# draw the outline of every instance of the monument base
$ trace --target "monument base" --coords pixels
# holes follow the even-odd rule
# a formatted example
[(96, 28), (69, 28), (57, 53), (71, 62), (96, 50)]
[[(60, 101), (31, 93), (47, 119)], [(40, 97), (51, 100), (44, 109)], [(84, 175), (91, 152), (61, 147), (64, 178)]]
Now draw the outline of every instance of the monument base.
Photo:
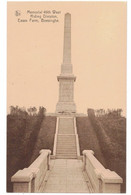
[(56, 106), (56, 113), (76, 113), (76, 106), (74, 102), (58, 102)]

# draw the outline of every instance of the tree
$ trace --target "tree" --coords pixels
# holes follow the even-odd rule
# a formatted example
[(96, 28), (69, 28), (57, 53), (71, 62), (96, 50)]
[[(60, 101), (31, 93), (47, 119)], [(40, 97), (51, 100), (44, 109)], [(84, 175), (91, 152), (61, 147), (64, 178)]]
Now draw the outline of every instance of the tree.
[(32, 107), (28, 108), (27, 110), (30, 116), (31, 114), (32, 116)]
[(39, 109), (38, 115), (42, 116), (43, 118), (45, 116), (46, 110), (44, 107), (40, 106)]
[(37, 109), (38, 108), (34, 107), (32, 109), (33, 115), (36, 115)]

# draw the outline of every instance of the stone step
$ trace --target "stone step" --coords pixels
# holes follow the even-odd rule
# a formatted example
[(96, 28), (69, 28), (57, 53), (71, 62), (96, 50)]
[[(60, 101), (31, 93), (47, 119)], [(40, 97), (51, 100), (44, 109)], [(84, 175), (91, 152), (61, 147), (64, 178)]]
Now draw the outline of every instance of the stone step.
[(76, 150), (77, 149), (72, 149), (68, 148), (70, 149), (66, 148), (62, 149), (58, 148), (60, 149), (56, 149), (56, 152), (60, 152), (58, 151), (62, 152), (60, 151), (65, 152), (70, 152), (68, 151), (72, 152), (75, 152)]
[(59, 127), (58, 132), (60, 133), (61, 132), (65, 132), (74, 133), (74, 127), (70, 128), (69, 126), (67, 129), (63, 129)]
[(73, 141), (73, 142), (77, 139), (63, 139), (59, 138), (56, 140), (60, 141), (69, 142)]
[(56, 149), (56, 152), (68, 152), (66, 153), (76, 152), (76, 150), (72, 149), (74, 150), (69, 149), (65, 149), (59, 150), (61, 149)]
[(57, 145), (66, 146), (76, 146), (76, 142), (63, 142), (59, 141), (58, 143), (57, 141)]
[(77, 142), (75, 140), (69, 141), (58, 140), (57, 143), (62, 143), (60, 144), (65, 143), (62, 145), (67, 144), (75, 144)]
[(67, 136), (74, 136), (76, 134), (74, 133), (69, 133), (62, 135), (64, 134), (58, 133), (58, 135)]
[(72, 135), (76, 133), (72, 132), (66, 132), (68, 131), (65, 132), (61, 131), (63, 132), (58, 132), (58, 134), (59, 134), (65, 135), (72, 134)]
[(59, 142), (56, 144), (63, 147), (66, 146), (72, 147), (72, 146), (76, 147), (76, 143), (69, 143), (65, 142), (67, 143), (61, 142)]
[(63, 134), (65, 135), (61, 134), (58, 134), (58, 137), (71, 137), (69, 138), (75, 137), (75, 134), (65, 134), (67, 135)]
[(63, 139), (75, 139), (76, 136), (75, 135), (73, 136), (59, 136), (58, 134), (58, 138)]
[(68, 140), (64, 139), (66, 140), (62, 139), (57, 139), (57, 143), (58, 142), (71, 143), (75, 143), (76, 139)]
[(59, 149), (57, 148), (64, 149), (75, 149), (77, 147), (75, 146), (67, 146), (69, 145), (62, 147), (62, 145), (57, 145), (59, 146), (55, 148)]
[(74, 148), (72, 149), (68, 148), (70, 149), (66, 148), (62, 148), (64, 149), (57, 148), (56, 151), (71, 152), (73, 152), (77, 150)]
[(77, 148), (75, 147), (58, 147), (55, 149), (60, 150), (58, 149), (65, 150), (75, 150)]
[(58, 142), (71, 143), (75, 143), (76, 141), (76, 139), (71, 140), (67, 140), (57, 139), (57, 143)]
[(68, 156), (73, 155), (77, 155), (76, 151), (75, 153), (57, 153), (56, 155), (60, 154), (61, 155), (70, 155)]
[(63, 155), (77, 155), (77, 152), (76, 151), (72, 152), (66, 152), (60, 151), (58, 152), (57, 150), (56, 155), (60, 154)]
[(75, 151), (57, 151), (57, 154), (70, 154), (68, 155), (73, 154), (77, 154), (77, 152)]
[(58, 134), (58, 138), (61, 139), (70, 139), (68, 140), (75, 139), (77, 137), (75, 136), (68, 136), (70, 137), (63, 136), (59, 136)]
[(58, 142), (61, 143), (59, 142), (64, 143), (76, 143), (76, 140), (57, 140), (57, 142)]
[(58, 131), (59, 135), (60, 133), (63, 134), (63, 133), (66, 134), (64, 133), (69, 134), (74, 134), (75, 132), (75, 131), (70, 129), (66, 130), (63, 130), (59, 129)]
[(61, 145), (63, 145), (61, 146), (67, 145), (71, 146), (72, 145), (76, 146), (76, 143), (74, 142), (64, 142), (60, 141), (56, 143)]
[(63, 146), (61, 145), (57, 145), (59, 146), (55, 148), (57, 149), (61, 149), (65, 150), (63, 149), (69, 150), (74, 149), (72, 150), (76, 149), (76, 146), (67, 146), (69, 145), (61, 147)]
[(57, 146), (60, 147), (65, 148), (63, 147), (70, 148), (76, 148), (76, 144), (64, 144), (63, 146), (63, 143), (57, 143)]
[(73, 157), (74, 155), (74, 157), (78, 155), (76, 154), (62, 154), (60, 153), (55, 156), (64, 156)]
[(73, 156), (61, 155), (56, 155), (56, 158), (59, 159), (77, 159), (77, 155)]
[(59, 127), (59, 132), (74, 132), (74, 128), (73, 130), (74, 127), (70, 127), (72, 128), (68, 127), (68, 129), (63, 130), (63, 129)]
[(58, 151), (69, 152), (67, 151), (72, 152), (76, 151), (76, 149), (74, 148), (72, 149), (68, 148), (70, 149), (66, 148), (62, 148), (64, 149), (57, 148), (56, 151)]
[(57, 143), (62, 143), (67, 144), (65, 143), (74, 144), (77, 142), (74, 140), (69, 141), (63, 140), (58, 140)]
[(60, 151), (61, 153), (61, 151), (66, 152), (76, 152), (76, 151), (75, 147), (74, 149), (69, 150), (71, 149), (56, 149), (57, 153), (58, 152)]
[(56, 142), (59, 143), (60, 143), (64, 145), (64, 144), (68, 145), (67, 144), (71, 145), (69, 144), (75, 144), (77, 142), (75, 140), (71, 141), (66, 141), (60, 140)]
[(76, 148), (76, 144), (68, 144), (62, 145), (64, 144), (57, 143), (57, 146), (59, 146), (55, 148), (61, 147), (64, 148), (64, 147), (69, 148)]
[(57, 143), (58, 142), (71, 143), (75, 143), (76, 141), (76, 139), (69, 140), (67, 139), (68, 140), (64, 139), (57, 139)]
[(75, 141), (77, 139), (75, 138), (70, 138), (72, 139), (64, 138), (59, 138), (61, 137), (57, 138), (57, 140), (68, 141)]
[(58, 133), (58, 137), (61, 138), (71, 139), (76, 137), (74, 133), (74, 135), (68, 135), (70, 136), (64, 135), (59, 135)]
[(66, 138), (57, 138), (57, 140), (70, 141), (75, 141), (77, 139), (75, 138), (70, 139)]
[(73, 141), (73, 142), (77, 139), (73, 138), (75, 139), (69, 139), (57, 138), (58, 141), (62, 141), (69, 142)]

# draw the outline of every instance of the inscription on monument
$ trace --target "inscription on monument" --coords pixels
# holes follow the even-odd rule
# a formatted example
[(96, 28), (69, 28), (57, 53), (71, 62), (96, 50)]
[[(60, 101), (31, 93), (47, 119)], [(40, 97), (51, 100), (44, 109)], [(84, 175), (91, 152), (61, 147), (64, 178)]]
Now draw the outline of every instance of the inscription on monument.
[(60, 97), (60, 101), (73, 101), (73, 85), (72, 81), (65, 81), (61, 83)]

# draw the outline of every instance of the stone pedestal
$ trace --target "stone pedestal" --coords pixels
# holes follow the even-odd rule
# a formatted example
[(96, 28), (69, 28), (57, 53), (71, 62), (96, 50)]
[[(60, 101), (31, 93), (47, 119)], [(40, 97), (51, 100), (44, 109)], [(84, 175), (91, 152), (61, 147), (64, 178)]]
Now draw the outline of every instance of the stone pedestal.
[(58, 102), (56, 106), (56, 112), (61, 113), (75, 113), (76, 111), (76, 107), (75, 103), (71, 102)]

